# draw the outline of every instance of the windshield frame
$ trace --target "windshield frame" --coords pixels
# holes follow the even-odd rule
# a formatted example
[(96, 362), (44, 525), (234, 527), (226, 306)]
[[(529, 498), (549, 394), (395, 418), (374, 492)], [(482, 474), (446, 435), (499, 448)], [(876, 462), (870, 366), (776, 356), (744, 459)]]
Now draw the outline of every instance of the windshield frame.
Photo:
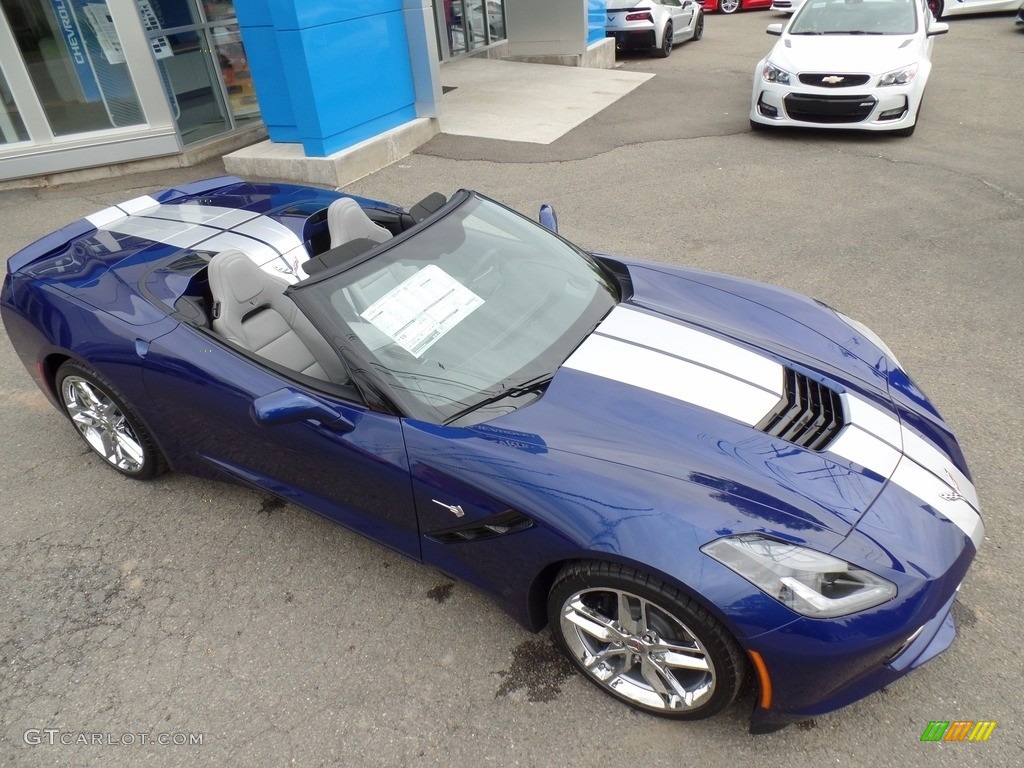
[[(617, 278), (600, 260), (539, 223), (500, 203), (471, 190), (458, 190), (444, 206), (414, 226), (344, 263), (319, 272), (289, 287), (286, 292), (346, 364), (356, 385), (372, 409), (436, 424), (461, 424), (478, 423), (534, 401), (537, 397), (521, 397), (527, 392), (539, 396), (544, 388), (535, 384), (549, 380), (572, 352), (622, 299), (622, 289)], [(438, 407), (410, 394), (380, 356), (374, 354), (353, 327), (331, 304), (329, 296), (354, 283), (343, 276), (372, 261), (386, 259), (388, 253), (421, 236), (470, 205), (475, 213), (478, 204), (495, 207), (555, 240), (584, 262), (597, 281), (593, 295), (584, 310), (555, 341), (527, 363), (495, 384), (458, 400), (453, 399), (448, 407)], [(424, 266), (435, 264), (434, 258), (423, 259)]]
[[(786, 28), (785, 34), (795, 36), (820, 35), (875, 36), (879, 35), (896, 36), (913, 36), (918, 34), (922, 27), (922, 22), (918, 0), (910, 0), (905, 3), (898, 3), (891, 0), (807, 0), (796, 12)], [(858, 28), (840, 29), (820, 29), (815, 26), (803, 26), (807, 19), (819, 14), (822, 4), (828, 8), (830, 17), (842, 12), (834, 12), (830, 9), (841, 7), (869, 7), (876, 6), (880, 9), (886, 5), (897, 7), (904, 5), (911, 7), (914, 22), (913, 29), (897, 31), (876, 28), (864, 29), (865, 24), (857, 24)]]

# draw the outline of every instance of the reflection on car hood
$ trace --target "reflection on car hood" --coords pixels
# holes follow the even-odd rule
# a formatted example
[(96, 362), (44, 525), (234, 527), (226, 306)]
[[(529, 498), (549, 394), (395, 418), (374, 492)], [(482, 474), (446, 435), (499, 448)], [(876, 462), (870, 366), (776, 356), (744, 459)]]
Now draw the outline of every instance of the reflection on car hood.
[[(530, 434), (543, 438), (543, 451), (564, 451), (616, 465), (609, 474), (632, 468), (631, 483), (643, 488), (642, 471), (671, 476), (756, 508), (770, 509), (773, 522), (785, 515), (790, 529), (815, 528), (846, 535), (890, 479), (945, 514), (939, 496), (961, 494), (977, 507), (972, 483), (942, 442), (905, 425), (887, 389), (887, 358), (877, 348), (857, 336), (834, 312), (806, 297), (738, 279), (657, 265), (629, 264), (635, 295), (615, 309), (561, 366), (543, 398), (489, 423), (529, 441)], [(845, 425), (818, 451), (767, 431), (762, 421), (782, 400), (786, 370), (839, 394)], [(681, 510), (687, 507), (684, 491), (680, 498)]]
[(794, 73), (807, 72), (847, 72), (879, 75), (909, 64), (921, 58), (919, 38), (905, 35), (788, 35), (775, 45), (769, 57), (772, 62), (781, 68)]

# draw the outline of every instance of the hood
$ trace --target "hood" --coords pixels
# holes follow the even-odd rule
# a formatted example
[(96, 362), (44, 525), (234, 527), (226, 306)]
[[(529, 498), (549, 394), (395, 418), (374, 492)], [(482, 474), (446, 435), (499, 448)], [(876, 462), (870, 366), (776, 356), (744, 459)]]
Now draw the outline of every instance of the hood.
[(887, 389), (887, 356), (825, 306), (798, 294), (733, 278), (658, 265), (628, 263), (635, 294), (615, 308), (563, 364), (543, 397), (487, 424), (545, 451), (565, 451), (607, 463), (607, 475), (620, 474), (633, 486), (644, 488), (638, 472), (658, 473), (691, 484), (693, 491), (679, 491), (680, 512), (713, 492), (715, 498), (743, 512), (749, 530), (786, 531), (802, 539), (814, 528), (846, 536), (892, 479), (933, 506), (936, 487), (978, 505), (970, 480), (943, 446), (905, 425)]
[(907, 65), (920, 58), (920, 38), (910, 35), (786, 35), (772, 49), (769, 59), (777, 66), (792, 73), (833, 71), (879, 75)]

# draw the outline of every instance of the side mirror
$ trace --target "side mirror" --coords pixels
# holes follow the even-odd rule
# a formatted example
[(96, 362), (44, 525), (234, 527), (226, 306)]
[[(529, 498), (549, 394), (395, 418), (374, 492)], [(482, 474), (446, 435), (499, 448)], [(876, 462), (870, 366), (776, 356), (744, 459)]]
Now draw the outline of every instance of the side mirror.
[(541, 205), (538, 218), (540, 224), (553, 232), (557, 233), (558, 229), (557, 216), (553, 207), (546, 203)]
[(355, 428), (353, 423), (329, 406), (303, 393), (289, 387), (286, 387), (255, 399), (251, 411), (251, 416), (256, 423), (265, 426), (272, 426), (314, 420), (329, 429), (340, 432), (347, 432)]
[(932, 36), (946, 34), (949, 32), (949, 24), (945, 22), (933, 22), (929, 27), (927, 31), (927, 36)]
[(783, 24), (781, 23), (774, 23), (768, 25), (766, 29), (766, 33), (770, 35), (778, 36), (782, 36)]

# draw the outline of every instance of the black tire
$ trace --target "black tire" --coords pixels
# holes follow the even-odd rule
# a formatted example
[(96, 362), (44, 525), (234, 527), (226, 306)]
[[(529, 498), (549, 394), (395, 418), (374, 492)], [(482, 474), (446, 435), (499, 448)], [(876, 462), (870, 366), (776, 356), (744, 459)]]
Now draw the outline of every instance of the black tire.
[(719, 10), (724, 14), (731, 14), (741, 9), (742, 0), (719, 0)]
[(698, 11), (698, 16), (695, 25), (692, 41), (699, 41), (703, 38), (704, 28), (704, 15), (703, 11)]
[(921, 112), (923, 108), (923, 98), (918, 107), (917, 112), (916, 112), (914, 124), (908, 127), (892, 131), (890, 135), (901, 137), (909, 137), (913, 135), (920, 118)]
[(139, 480), (150, 480), (167, 470), (167, 464), (151, 435), (115, 387), (87, 365), (73, 361), (67, 361), (58, 368), (55, 380), (57, 396), (65, 413), (87, 445), (110, 466), (125, 476)]
[(933, 17), (937, 20), (941, 19), (944, 12), (944, 0), (928, 0), (927, 4), (929, 9), (933, 13)]
[(705, 609), (677, 589), (633, 569), (609, 563), (579, 562), (565, 566), (549, 592), (548, 617), (556, 643), (587, 679), (612, 696), (643, 712), (678, 720), (701, 720), (719, 713), (733, 701), (741, 688), (746, 668), (742, 652), (727, 630)]
[(666, 26), (663, 32), (663, 40), (660, 48), (653, 49), (654, 56), (661, 58), (667, 58), (671, 53), (673, 45), (673, 38), (674, 32), (672, 23), (670, 21)]

